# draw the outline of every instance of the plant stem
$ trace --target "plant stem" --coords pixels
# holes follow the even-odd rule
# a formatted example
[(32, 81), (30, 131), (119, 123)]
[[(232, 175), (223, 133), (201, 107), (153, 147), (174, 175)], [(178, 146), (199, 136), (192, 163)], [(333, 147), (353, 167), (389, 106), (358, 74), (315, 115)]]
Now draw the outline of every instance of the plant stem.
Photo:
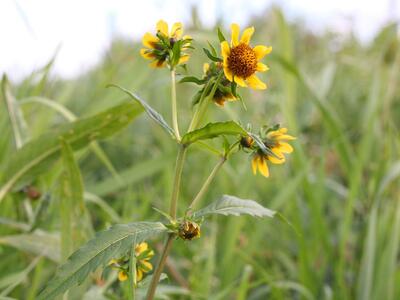
[(183, 145), (180, 145), (179, 151), (177, 157), (175, 168), (175, 174), (174, 178), (173, 189), (171, 197), (170, 208), (170, 216), (174, 219), (176, 218), (177, 204), (179, 196), (179, 192), (180, 188), (181, 178), (184, 162), (186, 154), (187, 146)]
[(200, 99), (199, 102), (197, 109), (194, 115), (189, 127), (188, 132), (195, 130), (198, 126), (203, 116), (206, 111), (208, 104), (208, 100), (213, 98), (213, 97), (222, 78), (223, 72), (221, 71), (214, 83), (212, 89), (208, 95), (207, 94), (209, 87), (209, 83), (212, 81), (209, 81), (205, 87)]
[(132, 246), (130, 251), (129, 266), (129, 274), (128, 278), (129, 282), (129, 300), (135, 300), (136, 298), (136, 293), (135, 289), (136, 283), (136, 261), (135, 250), (136, 242), (134, 242)]
[(198, 193), (192, 201), (187, 210), (187, 215), (191, 215), (193, 207), (197, 204), (207, 190), (209, 188), (210, 184), (226, 160), (226, 156), (222, 156), (220, 160), (213, 169)]
[(200, 108), (202, 105), (203, 101), (206, 97), (211, 86), (210, 84), (211, 82), (210, 80), (205, 86), (198, 103), (197, 107), (190, 124), (189, 127), (188, 132), (194, 130), (197, 125), (199, 116), (199, 112)]
[(153, 275), (147, 294), (146, 299), (148, 300), (152, 300), (154, 297), (158, 283), (169, 253), (171, 249), (172, 243), (175, 236), (174, 234), (169, 234), (169, 235), (163, 249), (163, 251), (157, 266), (153, 274)]
[(175, 76), (176, 74), (174, 69), (172, 69), (171, 72), (171, 92), (172, 112), (172, 119), (173, 127), (177, 141), (180, 141), (181, 137), (180, 136), (178, 123), (177, 114), (177, 109), (176, 84), (176, 80)]

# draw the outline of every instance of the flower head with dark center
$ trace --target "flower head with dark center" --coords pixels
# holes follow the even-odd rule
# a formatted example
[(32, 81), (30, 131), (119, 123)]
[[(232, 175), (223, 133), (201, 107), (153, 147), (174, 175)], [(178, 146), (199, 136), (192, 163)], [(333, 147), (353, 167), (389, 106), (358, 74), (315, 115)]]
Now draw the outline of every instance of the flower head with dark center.
[(264, 72), (268, 70), (268, 67), (264, 64), (260, 62), (261, 59), (272, 51), (272, 47), (268, 47), (262, 45), (251, 47), (249, 43), (254, 31), (254, 27), (250, 27), (244, 30), (243, 35), (239, 41), (239, 35), (240, 29), (238, 24), (232, 24), (231, 27), (232, 32), (231, 45), (226, 41), (221, 42), (221, 50), (223, 58), (223, 65), (225, 76), (230, 82), (235, 82), (240, 86), (244, 87), (248, 86), (254, 89), (266, 89), (267, 87), (255, 74), (258, 72)]
[(153, 67), (160, 68), (166, 66), (173, 68), (177, 65), (185, 63), (189, 59), (189, 55), (185, 52), (190, 46), (192, 40), (190, 36), (187, 35), (182, 37), (183, 30), (183, 26), (181, 22), (174, 23), (170, 32), (168, 25), (165, 21), (161, 20), (157, 22), (157, 31), (156, 35), (147, 32), (143, 37), (142, 44), (146, 47), (140, 50), (141, 55), (146, 59), (152, 60), (151, 66)]

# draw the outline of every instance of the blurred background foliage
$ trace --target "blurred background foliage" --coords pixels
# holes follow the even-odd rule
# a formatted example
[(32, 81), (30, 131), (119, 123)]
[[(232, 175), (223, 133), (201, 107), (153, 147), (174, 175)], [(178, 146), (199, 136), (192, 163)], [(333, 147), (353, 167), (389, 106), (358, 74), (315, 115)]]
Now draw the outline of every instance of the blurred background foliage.
[[(354, 37), (327, 32), (319, 37), (305, 29), (300, 22), (288, 24), (280, 10), (273, 8), (252, 22), (256, 29), (253, 44), (273, 45), (273, 53), (265, 59), (271, 70), (262, 78), (270, 85), (267, 91), (240, 90), (247, 106), (247, 112), (239, 102), (227, 103), (223, 109), (213, 105), (208, 111), (207, 119), (215, 121), (238, 120), (244, 125), (251, 123), (256, 130), (262, 125), (280, 123), (298, 138), (294, 145), (295, 151), (284, 166), (272, 166), (270, 179), (252, 175), (249, 156), (239, 152), (225, 165), (203, 201), (202, 206), (225, 193), (256, 200), (265, 206), (279, 211), (292, 223), (298, 232), (278, 220), (264, 220), (247, 217), (218, 217), (202, 227), (202, 238), (191, 242), (176, 241), (166, 272), (170, 277), (160, 285), (159, 296), (184, 299), (400, 299), (400, 186), (399, 182), (400, 170), (400, 48), (397, 24), (387, 24), (370, 44), (362, 44)], [(163, 130), (142, 114), (125, 129), (98, 143), (95, 151), (92, 146), (75, 152), (84, 185), (84, 197), (89, 218), (70, 221), (86, 223), (85, 231), (88, 236), (115, 223), (160, 219), (152, 207), (167, 210), (171, 189), (172, 173), (177, 148)], [(152, 70), (139, 55), (140, 44), (117, 39), (97, 67), (73, 80), (63, 80), (50, 75), (53, 60), (46, 66), (19, 83), (12, 84), (11, 90), (26, 125), (22, 132), (24, 141), (32, 140), (74, 119), (89, 116), (126, 101), (126, 97), (116, 90), (105, 88), (108, 83), (115, 83), (138, 93), (169, 120), (170, 116), (169, 78), (167, 70)], [(63, 260), (61, 210), (57, 180), (63, 164), (56, 161), (26, 186), (15, 187), (0, 204), (0, 299), (33, 299)], [(181, 201), (188, 204), (218, 159), (200, 147), (192, 147), (185, 166)], [(126, 297), (128, 285), (118, 283), (112, 271), (104, 280), (96, 273), (82, 286), (69, 294), (71, 299), (120, 299)], [(216, 30), (204, 30), (194, 12), (192, 24), (186, 24), (186, 31), (194, 37), (195, 50), (186, 70), (180, 69), (180, 73), (200, 76), (206, 57), (202, 51), (208, 41), (218, 47)], [(0, 103), (0, 156), (3, 167), (16, 151), (13, 130), (3, 94)], [(191, 102), (197, 86), (185, 83), (178, 85), (178, 99), (182, 128), (188, 126), (192, 110)], [(85, 235), (73, 235), (74, 248), (78, 247)], [(150, 243), (158, 251), (162, 241), (155, 240)], [(210, 142), (217, 147), (221, 147), (221, 139)]]

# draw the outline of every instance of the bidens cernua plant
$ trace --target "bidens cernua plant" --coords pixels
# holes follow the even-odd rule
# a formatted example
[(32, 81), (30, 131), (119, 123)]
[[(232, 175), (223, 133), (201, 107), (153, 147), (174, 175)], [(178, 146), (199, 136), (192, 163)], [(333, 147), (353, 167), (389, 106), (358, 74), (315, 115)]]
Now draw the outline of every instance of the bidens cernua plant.
[[(171, 78), (171, 126), (162, 115), (157, 112), (136, 94), (116, 85), (112, 85), (128, 95), (132, 100), (140, 104), (151, 119), (160, 125), (177, 145), (177, 154), (168, 213), (155, 209), (168, 221), (160, 222), (135, 222), (127, 224), (119, 224), (99, 233), (74, 253), (69, 258), (41, 293), (38, 299), (50, 299), (65, 292), (71, 287), (82, 282), (92, 272), (102, 266), (106, 272), (115, 272), (120, 281), (129, 281), (131, 299), (135, 299), (135, 290), (139, 288), (147, 288), (146, 299), (153, 299), (169, 253), (175, 240), (182, 239), (189, 242), (200, 237), (202, 224), (211, 215), (217, 214), (228, 215), (238, 215), (245, 214), (261, 217), (273, 217), (276, 213), (251, 200), (244, 200), (233, 196), (225, 195), (201, 209), (197, 207), (218, 172), (231, 156), (241, 152), (250, 154), (252, 171), (269, 178), (268, 163), (281, 164), (285, 162), (285, 156), (294, 150), (288, 142), (296, 138), (287, 133), (287, 129), (276, 125), (271, 127), (261, 126), (260, 132), (252, 132), (250, 125), (244, 128), (234, 120), (204, 124), (206, 109), (221, 109), (230, 102), (238, 100), (244, 103), (244, 99), (239, 95), (239, 89), (248, 87), (257, 90), (265, 90), (268, 86), (257, 76), (261, 72), (265, 72), (269, 68), (262, 61), (272, 51), (271, 47), (250, 44), (255, 27), (246, 28), (241, 35), (239, 25), (231, 24), (231, 40), (226, 40), (222, 32), (218, 29), (219, 47), (215, 47), (209, 42), (209, 49), (203, 49), (208, 62), (204, 62), (202, 77), (188, 76), (181, 78), (180, 83), (190, 82), (198, 85), (198, 90), (194, 97), (194, 112), (188, 129), (182, 134), (180, 130), (176, 89), (176, 70), (188, 63), (193, 47), (193, 38), (183, 34), (182, 23), (175, 23), (170, 29), (166, 22), (159, 20), (154, 34), (146, 33), (143, 38), (144, 47), (140, 52), (141, 56), (151, 61), (149, 66), (169, 70)], [(221, 149), (214, 149), (219, 158), (210, 174), (184, 210), (186, 214), (177, 216), (182, 173), (188, 148), (195, 143), (205, 143), (212, 138), (221, 138)], [(157, 254), (158, 262), (153, 266), (152, 259), (155, 253), (148, 244), (149, 240), (157, 235), (165, 235), (165, 243), (163, 249)]]

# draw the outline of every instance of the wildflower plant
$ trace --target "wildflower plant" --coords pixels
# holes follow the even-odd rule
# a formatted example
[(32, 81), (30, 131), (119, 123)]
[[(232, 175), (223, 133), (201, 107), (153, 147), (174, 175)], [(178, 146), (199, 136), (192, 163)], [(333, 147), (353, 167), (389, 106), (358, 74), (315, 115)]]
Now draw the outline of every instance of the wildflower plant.
[[(56, 275), (47, 285), (37, 299), (50, 299), (65, 292), (74, 285), (82, 283), (87, 276), (101, 266), (115, 271), (119, 280), (129, 282), (131, 299), (135, 298), (135, 291), (145, 277), (149, 277), (146, 299), (153, 299), (168, 256), (175, 240), (180, 239), (188, 242), (201, 237), (201, 227), (209, 216), (217, 214), (238, 216), (244, 214), (260, 217), (275, 217), (276, 212), (266, 208), (252, 200), (241, 199), (234, 196), (224, 195), (216, 201), (209, 201), (204, 208), (198, 209), (199, 204), (221, 168), (232, 156), (241, 152), (249, 156), (254, 174), (257, 170), (266, 177), (270, 176), (267, 163), (281, 164), (286, 161), (285, 154), (291, 153), (293, 149), (289, 142), (295, 138), (288, 134), (286, 129), (277, 125), (270, 127), (261, 127), (260, 133), (255, 133), (233, 120), (222, 122), (208, 122), (205, 126), (207, 109), (216, 107), (213, 103), (221, 107), (232, 101), (245, 101), (239, 94), (239, 88), (249, 87), (258, 90), (265, 90), (268, 86), (257, 77), (257, 72), (267, 71), (268, 67), (260, 61), (273, 49), (262, 45), (251, 47), (250, 40), (254, 32), (254, 27), (246, 28), (239, 39), (239, 26), (232, 23), (230, 43), (226, 40), (222, 32), (218, 30), (220, 50), (209, 43), (209, 49), (204, 48), (205, 58), (203, 74), (201, 79), (191, 75), (181, 78), (180, 83), (191, 82), (199, 86), (193, 102), (194, 112), (188, 129), (182, 135), (179, 128), (178, 105), (176, 90), (176, 69), (189, 61), (192, 44), (192, 37), (183, 35), (183, 27), (181, 23), (175, 23), (170, 29), (167, 23), (161, 20), (157, 24), (155, 33), (146, 33), (143, 38), (144, 48), (139, 53), (146, 59), (151, 60), (151, 66), (161, 69), (165, 68), (169, 70), (171, 77), (171, 101), (172, 127), (165, 118), (140, 97), (134, 93), (117, 85), (110, 85), (126, 94), (143, 108), (151, 119), (163, 128), (177, 146), (177, 155), (173, 179), (172, 192), (169, 203), (169, 212), (154, 209), (163, 216), (165, 221), (155, 222), (145, 221), (114, 225), (107, 230), (100, 232), (69, 257), (65, 264), (61, 266)], [(188, 149), (194, 144), (216, 138), (221, 139), (221, 149), (217, 151), (219, 159), (200, 189), (192, 198), (189, 205), (178, 211), (186, 211), (183, 215), (177, 215), (178, 205), (181, 209), (183, 204), (179, 200), (182, 178), (182, 173)], [(165, 235), (165, 243), (161, 252), (157, 253), (150, 249), (149, 240), (158, 235)], [(154, 266), (152, 261), (157, 257), (158, 261)]]

